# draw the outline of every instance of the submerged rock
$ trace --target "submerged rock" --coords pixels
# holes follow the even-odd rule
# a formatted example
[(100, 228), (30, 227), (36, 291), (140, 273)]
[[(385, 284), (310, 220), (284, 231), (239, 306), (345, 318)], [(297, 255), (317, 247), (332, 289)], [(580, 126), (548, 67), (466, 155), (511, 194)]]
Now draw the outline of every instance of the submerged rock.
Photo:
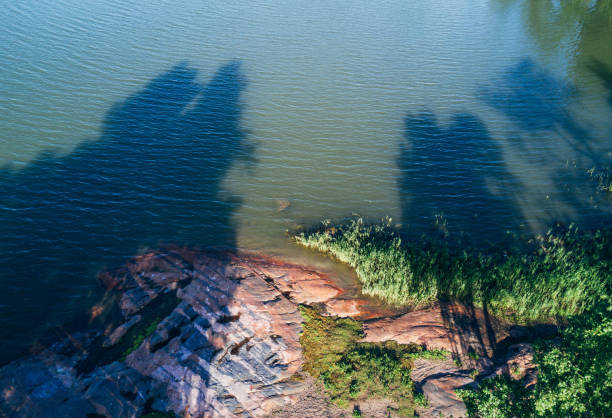
[(286, 210), (291, 204), (289, 200), (285, 199), (280, 199), (276, 200), (276, 211), (279, 212)]

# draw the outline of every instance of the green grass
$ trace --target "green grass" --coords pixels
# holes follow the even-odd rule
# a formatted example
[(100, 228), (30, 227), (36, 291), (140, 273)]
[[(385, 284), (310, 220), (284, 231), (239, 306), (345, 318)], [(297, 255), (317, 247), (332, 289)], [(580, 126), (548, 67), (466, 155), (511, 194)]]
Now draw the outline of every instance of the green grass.
[(298, 244), (324, 252), (353, 267), (362, 284), (363, 293), (379, 297), (392, 304), (424, 307), (438, 300), (459, 300), (486, 306), (493, 313), (512, 317), (516, 321), (544, 320), (578, 314), (589, 308), (604, 295), (609, 294), (612, 283), (611, 263), (612, 255), (612, 230), (584, 232), (573, 226), (558, 232), (551, 232), (533, 239), (523, 245), (502, 250), (493, 248), (486, 250), (451, 246), (443, 239), (423, 238), (417, 241), (406, 241), (387, 223), (368, 225), (358, 218), (334, 227), (325, 224), (319, 229), (299, 234), (295, 237)]
[(560, 340), (538, 342), (535, 346), (534, 362), (538, 370), (537, 384), (533, 390), (524, 388), (523, 382), (511, 379), (507, 376), (501, 376), (481, 382), (478, 390), (462, 390), (457, 393), (465, 401), (470, 417), (504, 417), (508, 416), (525, 417), (541, 416), (552, 417), (586, 416), (605, 417), (612, 411), (612, 305), (609, 299), (604, 298), (594, 307), (582, 315), (570, 318), (567, 327), (562, 331)]
[(304, 369), (322, 383), (331, 400), (340, 407), (347, 408), (353, 402), (365, 399), (388, 399), (397, 403), (400, 408), (395, 412), (403, 416), (413, 416), (415, 403), (413, 383), (410, 378), (413, 358), (446, 359), (449, 353), (440, 350), (428, 351), (417, 345), (401, 345), (391, 341), (383, 343), (363, 343), (359, 342), (363, 334), (362, 324), (358, 321), (321, 315), (315, 308), (302, 306), (300, 309), (304, 320), (302, 333), (300, 337), (305, 359)]

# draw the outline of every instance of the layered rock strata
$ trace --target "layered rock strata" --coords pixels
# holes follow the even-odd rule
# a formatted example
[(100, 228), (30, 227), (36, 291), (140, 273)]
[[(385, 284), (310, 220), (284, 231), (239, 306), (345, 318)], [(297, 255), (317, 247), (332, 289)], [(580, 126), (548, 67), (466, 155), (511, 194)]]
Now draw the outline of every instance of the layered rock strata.
[[(39, 345), (32, 354), (6, 366), (0, 371), (0, 408), (9, 416), (83, 416), (91, 413), (109, 416), (137, 416), (148, 410), (170, 411), (186, 417), (207, 416), (264, 415), (295, 398), (304, 388), (304, 383), (290, 378), (301, 369), (303, 361), (299, 341), (301, 318), (296, 303), (312, 303), (325, 301), (342, 294), (328, 277), (305, 268), (258, 257), (227, 254), (211, 256), (203, 252), (184, 249), (140, 255), (121, 269), (103, 274), (101, 280), (112, 295), (107, 298), (105, 305), (93, 308), (89, 319), (93, 324), (96, 318), (114, 317), (83, 328), (64, 332), (47, 346)], [(165, 309), (163, 318), (155, 319)], [(130, 353), (132, 345), (140, 344)], [(157, 301), (157, 305), (145, 312)]]
[[(499, 337), (481, 337), (489, 334), (478, 325), (487, 321), (480, 312), (455, 305), (453, 320), (439, 307), (392, 317), (379, 318), (380, 312), (370, 311), (363, 300), (342, 300), (342, 291), (327, 274), (258, 255), (214, 254), (195, 249), (173, 248), (137, 256), (124, 267), (103, 274), (100, 278), (107, 290), (106, 298), (83, 318), (55, 330), (51, 336), (34, 347), (29, 355), (0, 368), (0, 411), (7, 416), (80, 417), (84, 416), (133, 417), (156, 411), (187, 417), (224, 416), (293, 416), (300, 411), (317, 410), (314, 404), (322, 399), (314, 395), (312, 379), (303, 379), (302, 369), (303, 359), (299, 338), (302, 320), (297, 304), (323, 304), (330, 314), (370, 319), (365, 322), (365, 341), (395, 340), (400, 343), (417, 343), (430, 348), (446, 349), (466, 361), (472, 351), (482, 354), (476, 365), (457, 366), (456, 362), (416, 361), (412, 379), (430, 400), (431, 408), (421, 414), (462, 415), (466, 409), (453, 393), (456, 388), (474, 383), (470, 367), (477, 368), (482, 376), (513, 372), (531, 373), (529, 345), (521, 346), (513, 361), (503, 358), (496, 363), (488, 358), (499, 338), (505, 338), (513, 332), (504, 324), (496, 322), (493, 327)], [(320, 410), (335, 415), (343, 413), (326, 403)], [(466, 326), (475, 314), (476, 329)]]

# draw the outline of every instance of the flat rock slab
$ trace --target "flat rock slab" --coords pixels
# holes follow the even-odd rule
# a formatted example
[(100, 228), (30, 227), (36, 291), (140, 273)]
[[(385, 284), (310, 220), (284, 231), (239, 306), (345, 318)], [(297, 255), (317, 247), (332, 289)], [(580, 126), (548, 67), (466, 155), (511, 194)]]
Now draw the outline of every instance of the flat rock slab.
[(510, 325), (489, 316), (481, 309), (454, 303), (436, 305), (427, 309), (409, 312), (399, 316), (376, 319), (371, 321), (366, 321), (364, 325), (365, 336), (363, 341), (370, 342), (392, 340), (402, 344), (418, 344), (430, 349), (440, 349), (448, 351), (455, 356), (464, 356), (471, 352), (484, 356), (493, 356), (497, 343), (507, 338), (510, 334)]

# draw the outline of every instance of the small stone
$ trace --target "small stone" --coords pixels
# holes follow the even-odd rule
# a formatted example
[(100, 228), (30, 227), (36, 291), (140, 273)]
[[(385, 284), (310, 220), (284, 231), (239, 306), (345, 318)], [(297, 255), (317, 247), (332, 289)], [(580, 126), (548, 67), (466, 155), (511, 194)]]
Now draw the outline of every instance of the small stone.
[(277, 200), (276, 201), (276, 211), (279, 212), (286, 210), (290, 205), (291, 204), (289, 200), (285, 199), (279, 199)]

